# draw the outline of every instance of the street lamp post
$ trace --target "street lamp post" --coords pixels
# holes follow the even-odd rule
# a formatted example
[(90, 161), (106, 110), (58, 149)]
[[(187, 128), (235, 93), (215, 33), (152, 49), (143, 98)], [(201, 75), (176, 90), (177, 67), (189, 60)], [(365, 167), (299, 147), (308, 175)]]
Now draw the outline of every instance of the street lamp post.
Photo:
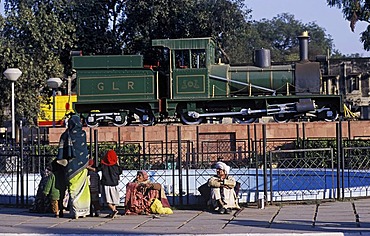
[(22, 74), (22, 72), (17, 68), (9, 68), (5, 70), (3, 74), (10, 82), (11, 80), (11, 107), (12, 125), (12, 140), (14, 143), (15, 137), (15, 110), (14, 91), (14, 84), (17, 80)]
[(53, 103), (53, 112), (52, 110), (53, 115), (53, 119), (52, 123), (54, 129), (55, 125), (55, 101), (56, 89), (59, 88), (62, 83), (62, 80), (59, 78), (51, 78), (47, 80), (47, 83), (48, 87), (52, 89)]

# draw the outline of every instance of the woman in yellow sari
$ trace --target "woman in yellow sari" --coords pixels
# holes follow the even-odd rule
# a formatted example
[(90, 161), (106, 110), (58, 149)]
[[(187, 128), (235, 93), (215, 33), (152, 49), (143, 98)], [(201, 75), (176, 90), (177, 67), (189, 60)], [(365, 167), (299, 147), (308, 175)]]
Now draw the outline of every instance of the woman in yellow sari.
[(90, 194), (87, 174), (89, 173), (87, 169), (89, 157), (86, 140), (86, 134), (84, 130), (82, 130), (82, 126), (79, 116), (73, 115), (68, 121), (68, 127), (65, 132), (61, 135), (59, 145), (57, 160), (60, 165), (66, 166), (65, 170), (68, 183), (70, 210), (70, 212), (75, 220), (79, 217), (85, 217), (90, 214)]

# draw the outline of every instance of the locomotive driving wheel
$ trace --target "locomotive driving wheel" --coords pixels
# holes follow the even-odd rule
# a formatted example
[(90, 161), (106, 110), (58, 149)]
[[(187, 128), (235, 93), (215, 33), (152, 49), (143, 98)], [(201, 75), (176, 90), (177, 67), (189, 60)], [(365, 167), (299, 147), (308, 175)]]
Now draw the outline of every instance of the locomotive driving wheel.
[(98, 125), (99, 125), (97, 120), (95, 116), (90, 114), (89, 115), (85, 120), (86, 124), (88, 127), (93, 128), (98, 127)]
[(279, 114), (274, 114), (273, 117), (274, 121), (278, 123), (286, 123), (291, 119), (291, 115), (286, 113), (281, 113)]
[(239, 115), (241, 116), (237, 116), (233, 117), (233, 119), (236, 123), (241, 124), (246, 124), (253, 123), (258, 119), (255, 117), (245, 116)]
[(143, 114), (139, 116), (140, 121), (143, 126), (150, 126), (154, 125), (156, 120), (155, 119), (154, 115), (150, 113), (151, 114)]
[(327, 108), (329, 109), (322, 112), (324, 114), (322, 114), (323, 116), (325, 121), (330, 122), (337, 120), (339, 116), (338, 110), (334, 107), (330, 106)]
[(125, 126), (129, 125), (129, 119), (127, 115), (117, 115), (113, 117), (113, 125), (117, 127)]
[(204, 121), (204, 117), (200, 117), (196, 118), (189, 116), (187, 111), (185, 112), (180, 113), (180, 119), (183, 124), (190, 125), (197, 125), (203, 122)]

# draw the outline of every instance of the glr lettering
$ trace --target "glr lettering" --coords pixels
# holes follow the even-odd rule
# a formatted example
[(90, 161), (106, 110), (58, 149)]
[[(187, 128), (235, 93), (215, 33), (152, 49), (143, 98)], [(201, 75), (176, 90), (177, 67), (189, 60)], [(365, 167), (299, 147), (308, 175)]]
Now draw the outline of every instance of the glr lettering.
[[(121, 85), (116, 83), (117, 82), (113, 82), (112, 81), (111, 86), (109, 86), (112, 91), (118, 91), (121, 89), (119, 88), (124, 86), (118, 86)], [(106, 83), (102, 82), (101, 82), (97, 84), (97, 89), (100, 91), (104, 91), (106, 86)], [(128, 80), (126, 89), (129, 90), (134, 90), (134, 85), (135, 85), (134, 81), (129, 81)]]

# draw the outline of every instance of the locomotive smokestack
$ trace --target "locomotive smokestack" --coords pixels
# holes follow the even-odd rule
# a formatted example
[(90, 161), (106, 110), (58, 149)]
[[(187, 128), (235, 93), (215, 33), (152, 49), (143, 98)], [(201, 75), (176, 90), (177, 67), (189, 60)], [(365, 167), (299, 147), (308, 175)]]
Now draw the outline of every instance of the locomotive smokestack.
[(301, 62), (306, 61), (308, 61), (308, 41), (310, 37), (309, 38), (308, 33), (309, 32), (305, 31), (301, 34), (303, 35), (298, 36), (300, 52), (300, 60)]

